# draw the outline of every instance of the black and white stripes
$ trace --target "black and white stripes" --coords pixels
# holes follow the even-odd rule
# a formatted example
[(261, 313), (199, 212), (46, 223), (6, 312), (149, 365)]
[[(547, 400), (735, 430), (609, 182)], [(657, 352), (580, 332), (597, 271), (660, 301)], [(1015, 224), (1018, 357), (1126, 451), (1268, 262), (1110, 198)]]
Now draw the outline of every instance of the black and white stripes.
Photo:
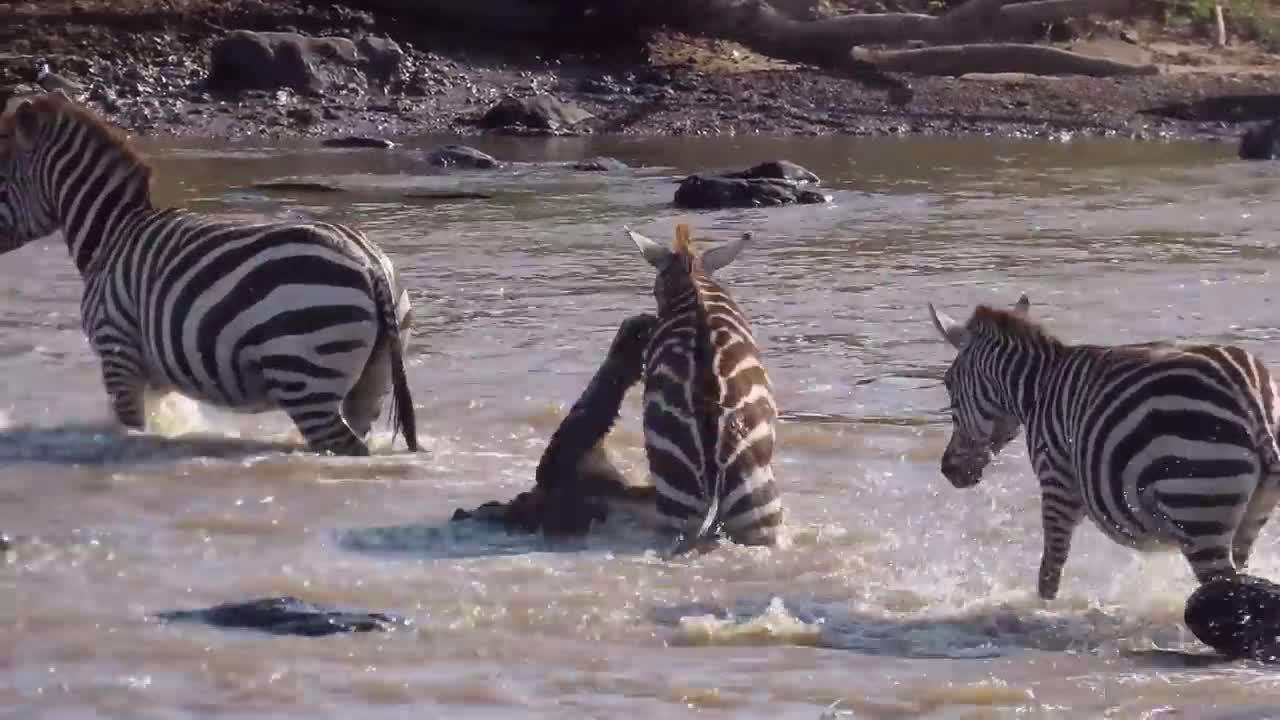
[(1038, 589), (1042, 598), (1056, 597), (1074, 530), (1086, 514), (1113, 541), (1142, 551), (1174, 546), (1183, 552), (1199, 581), (1235, 574), (1246, 566), (1254, 542), (1280, 496), (1280, 455), (1276, 443), (1280, 397), (1268, 370), (1258, 358), (1236, 347), (1216, 345), (1181, 347), (1157, 343), (1115, 346), (1067, 345), (1027, 318), (1029, 303), (1024, 296), (1011, 312), (980, 305), (964, 325), (929, 307), (937, 330), (960, 352), (944, 376), (952, 405), (953, 434), (942, 458), (941, 471), (957, 488), (977, 485), (990, 459), (1025, 426), (1030, 460), (1041, 485), (1044, 544)]
[(213, 404), (247, 412), (279, 408), (288, 413), (313, 450), (367, 455), (366, 437), (391, 388), (393, 421), (413, 450), (417, 447), (413, 407), (402, 360), (411, 316), (407, 293), (399, 288), (391, 262), (371, 241), (352, 229), (333, 224), (220, 222), (209, 217), (151, 206), (150, 168), (124, 140), (95, 116), (57, 92), (20, 101), (0, 118), (0, 253), (61, 230), (85, 284), (81, 310), (83, 328), (101, 363), (104, 383), (118, 420), (130, 428), (144, 425), (143, 390), (147, 387), (175, 391)]
[(647, 261), (659, 270), (654, 287), (659, 322), (647, 349), (643, 416), (646, 453), (659, 496), (658, 511), (668, 528), (684, 536), (674, 549), (677, 554), (721, 530), (737, 543), (772, 545), (777, 542), (783, 513), (772, 470), (777, 412), (768, 378), (746, 318), (724, 288), (712, 279), (712, 273), (730, 263), (750, 240), (749, 234), (696, 256), (689, 244), (688, 226), (680, 225), (672, 248), (627, 230)]

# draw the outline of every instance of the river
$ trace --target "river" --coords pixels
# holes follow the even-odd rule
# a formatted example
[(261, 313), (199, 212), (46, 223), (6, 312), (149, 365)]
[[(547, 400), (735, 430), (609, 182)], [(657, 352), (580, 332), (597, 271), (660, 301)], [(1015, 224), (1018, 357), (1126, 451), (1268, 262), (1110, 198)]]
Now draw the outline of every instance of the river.
[[(159, 202), (250, 217), (312, 217), (356, 223), (391, 253), (411, 291), (417, 318), (408, 366), (425, 453), (387, 452), (385, 425), (371, 460), (309, 456), (282, 413), (242, 417), (169, 397), (151, 416), (149, 435), (122, 435), (111, 426), (96, 364), (78, 326), (79, 277), (57, 238), (0, 257), (0, 530), (31, 538), (0, 565), (0, 705), (6, 718), (798, 718), (1231, 718), (1280, 716), (1280, 675), (1250, 663), (1211, 662), (1180, 621), (1193, 578), (1178, 554), (1142, 555), (1109, 543), (1088, 523), (1079, 530), (1058, 600), (1035, 598), (1040, 542), (1038, 495), (1021, 440), (1010, 446), (977, 489), (953, 490), (937, 469), (948, 434), (940, 376), (952, 356), (927, 319), (927, 301), (961, 318), (978, 303), (1008, 305), (1027, 292), (1035, 315), (1068, 340), (1110, 342), (1174, 339), (1234, 342), (1280, 363), (1277, 290), (1280, 175), (1271, 164), (1241, 164), (1228, 146), (1095, 140), (743, 138), (479, 140), (477, 146), (516, 164), (496, 171), (432, 173), (419, 152), (444, 140), (427, 138), (393, 151), (327, 151), (299, 145), (152, 143)], [(527, 490), (544, 442), (587, 381), (624, 316), (652, 308), (652, 270), (620, 231), (624, 224), (661, 239), (686, 217), (698, 238), (725, 239), (750, 229), (756, 241), (719, 276), (753, 322), (783, 412), (775, 468), (789, 513), (790, 546), (772, 550), (726, 546), (701, 557), (661, 561), (638, 528), (613, 526), (573, 551), (448, 523), (452, 511)], [(278, 594), (405, 615), (413, 626), (390, 633), (303, 639), (154, 622), (150, 613)], [(734, 168), (780, 157), (817, 171), (834, 200), (829, 206), (683, 214), (670, 208), (675, 176), (705, 168)], [(637, 391), (609, 445), (628, 474), (644, 475)], [(349, 186), (350, 193), (264, 193), (247, 185), (291, 176)], [(616, 174), (581, 173), (553, 163), (610, 154), (639, 168)], [(1275, 528), (1266, 529), (1253, 558), (1254, 572), (1280, 578)], [(489, 191), (494, 199), (441, 202), (403, 198), (409, 190)]]

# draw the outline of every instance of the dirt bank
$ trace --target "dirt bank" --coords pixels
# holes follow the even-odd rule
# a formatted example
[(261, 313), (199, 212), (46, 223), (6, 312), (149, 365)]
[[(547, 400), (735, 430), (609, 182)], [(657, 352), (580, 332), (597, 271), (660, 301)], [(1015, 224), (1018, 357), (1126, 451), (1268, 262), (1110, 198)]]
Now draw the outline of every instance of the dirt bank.
[[(339, 8), (313, 9), (299, 3), (240, 0), (81, 0), (77, 2), (0, 3), (0, 96), (31, 89), (45, 67), (55, 75), (43, 84), (64, 84), (87, 104), (129, 130), (148, 135), (311, 136), (481, 132), (472, 122), (504, 95), (553, 94), (595, 115), (579, 130), (636, 134), (782, 133), (787, 134), (987, 133), (1045, 135), (1066, 131), (1141, 137), (1237, 138), (1241, 128), (1232, 122), (1179, 120), (1138, 114), (1145, 107), (1218, 95), (1280, 94), (1280, 59), (1250, 44), (1216, 51), (1157, 30), (1095, 25), (1091, 37), (1068, 44), (1087, 53), (1160, 65), (1161, 74), (1113, 78), (1005, 76), (909, 79), (916, 93), (908, 106), (892, 105), (881, 92), (815, 70), (775, 63), (728, 44), (662, 35), (642, 49), (600, 57), (565, 56), (545, 61), (526, 52), (479, 52), (457, 36), (440, 35)], [(315, 95), (287, 90), (216, 93), (207, 89), (211, 47), (230, 30), (243, 28), (350, 37), (387, 36), (397, 40), (404, 53), (399, 76), (393, 82), (336, 84)]]

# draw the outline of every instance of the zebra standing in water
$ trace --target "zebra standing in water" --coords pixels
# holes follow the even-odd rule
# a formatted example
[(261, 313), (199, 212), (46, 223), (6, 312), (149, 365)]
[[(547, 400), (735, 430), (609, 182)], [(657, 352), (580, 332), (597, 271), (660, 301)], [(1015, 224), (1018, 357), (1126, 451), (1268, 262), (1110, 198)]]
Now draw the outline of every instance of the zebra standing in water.
[(367, 455), (366, 437), (391, 385), (393, 426), (402, 432), (411, 450), (417, 450), (414, 409), (402, 362), (411, 314), (406, 292), (399, 290), (391, 261), (359, 232), (333, 224), (220, 222), (205, 216), (152, 206), (149, 166), (116, 130), (59, 91), (15, 102), (0, 118), (0, 254), (60, 231), (86, 284), (81, 304), (82, 326), (99, 360), (115, 417), (126, 427), (141, 429), (144, 423), (143, 392), (149, 386), (248, 413), (280, 408), (287, 412), (313, 450), (348, 455)]
[(1237, 347), (1218, 345), (1179, 347), (1162, 343), (1110, 346), (1068, 345), (1028, 318), (1029, 302), (1024, 295), (1011, 311), (979, 306), (964, 325), (929, 306), (935, 328), (959, 352), (943, 378), (951, 399), (952, 435), (941, 461), (941, 473), (957, 488), (976, 486), (989, 462), (1024, 426), (1031, 463), (1040, 482), (1044, 546), (1037, 590), (1043, 599), (1056, 598), (1074, 530), (1087, 513), (1105, 535), (1117, 543), (1145, 552), (1169, 546), (1181, 550), (1201, 583), (1220, 576), (1230, 577), (1246, 567), (1255, 540), (1280, 496), (1280, 454), (1276, 442), (1280, 398), (1268, 370), (1258, 358)]
[(658, 270), (654, 288), (659, 321), (646, 350), (643, 423), (646, 453), (658, 494), (658, 512), (664, 524), (681, 536), (671, 554), (680, 554), (723, 529), (730, 539), (743, 544), (776, 545), (784, 513), (771, 469), (777, 412), (768, 378), (747, 320), (727, 292), (710, 276), (734, 260), (750, 239), (750, 234), (695, 256), (690, 244), (688, 225), (680, 224), (672, 248), (626, 229), (646, 260)]

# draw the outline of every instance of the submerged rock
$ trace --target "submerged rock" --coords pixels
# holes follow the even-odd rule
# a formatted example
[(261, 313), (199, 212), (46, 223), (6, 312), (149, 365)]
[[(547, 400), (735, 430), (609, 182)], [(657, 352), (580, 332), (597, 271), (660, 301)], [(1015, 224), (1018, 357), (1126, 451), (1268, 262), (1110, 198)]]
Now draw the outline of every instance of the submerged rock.
[(630, 168), (626, 163), (611, 157), (597, 157), (577, 161), (570, 166), (577, 171), (598, 172), (607, 172), (625, 170)]
[(1280, 119), (1248, 128), (1241, 138), (1238, 152), (1240, 159), (1259, 160), (1271, 160), (1280, 156)]
[(160, 619), (173, 622), (196, 622), (222, 628), (252, 629), (279, 635), (291, 635), (317, 637), (342, 633), (383, 631), (410, 624), (407, 620), (390, 614), (338, 609), (310, 603), (290, 596), (283, 596), (238, 603), (228, 603), (203, 609), (167, 611), (155, 615)]
[(294, 192), (340, 193), (345, 192), (343, 188), (323, 183), (302, 181), (264, 181), (253, 183), (251, 187), (255, 189)]
[(384, 138), (368, 136), (345, 136), (343, 137), (326, 138), (322, 142), (322, 146), (337, 148), (368, 148), (389, 149), (394, 147), (395, 143)]
[(723, 174), (722, 177), (747, 179), (764, 178), (771, 178), (787, 180), (797, 183), (820, 183), (820, 179), (816, 174), (797, 164), (786, 160), (761, 162), (749, 169)]
[(506, 97), (488, 110), (480, 119), (478, 125), (483, 128), (496, 129), (511, 127), (522, 127), (531, 129), (555, 131), (569, 130), (587, 120), (594, 118), (592, 114), (573, 104), (564, 102), (550, 95), (546, 94), (524, 99)]
[(683, 179), (675, 193), (674, 202), (676, 207), (690, 209), (746, 208), (784, 205), (789, 204), (819, 204), (827, 202), (828, 198), (820, 192), (801, 188), (796, 182), (774, 178), (738, 178), (719, 176), (693, 175)]
[(500, 163), (496, 158), (472, 147), (454, 144), (450, 144), (435, 149), (428, 154), (426, 159), (429, 164), (440, 167), (453, 167), (471, 169), (492, 169)]
[(1239, 575), (1234, 578), (1219, 578), (1203, 584), (1189, 596), (1184, 609), (1184, 622), (1197, 638), (1220, 653), (1229, 657), (1270, 662), (1280, 661), (1280, 585), (1256, 576)]

